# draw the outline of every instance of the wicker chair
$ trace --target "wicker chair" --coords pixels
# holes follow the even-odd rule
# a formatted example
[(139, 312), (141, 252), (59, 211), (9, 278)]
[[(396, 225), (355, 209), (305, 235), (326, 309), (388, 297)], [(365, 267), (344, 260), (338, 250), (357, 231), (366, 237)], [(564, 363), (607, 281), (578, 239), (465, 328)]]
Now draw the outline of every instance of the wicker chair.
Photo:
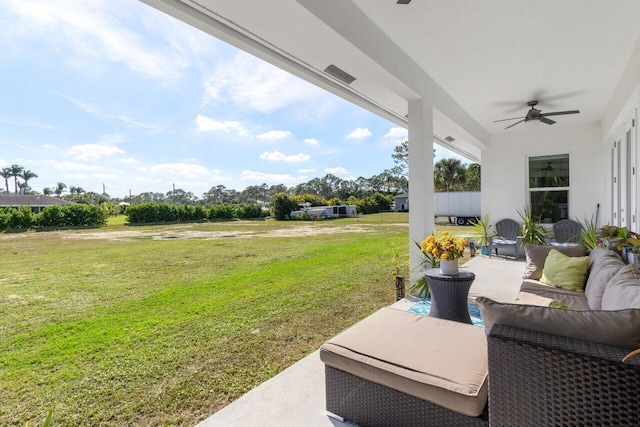
[(582, 230), (580, 224), (575, 221), (568, 219), (564, 219), (557, 222), (553, 225), (553, 229), (555, 242), (564, 243), (575, 244), (579, 242), (580, 237)]
[(498, 247), (499, 248), (509, 247), (514, 249), (514, 256), (517, 261), (519, 254), (519, 247), (521, 243), (521, 236), (518, 236), (520, 225), (519, 223), (511, 219), (502, 219), (495, 224), (496, 234), (495, 236), (489, 238), (489, 257), (491, 258), (494, 248), (497, 256)]

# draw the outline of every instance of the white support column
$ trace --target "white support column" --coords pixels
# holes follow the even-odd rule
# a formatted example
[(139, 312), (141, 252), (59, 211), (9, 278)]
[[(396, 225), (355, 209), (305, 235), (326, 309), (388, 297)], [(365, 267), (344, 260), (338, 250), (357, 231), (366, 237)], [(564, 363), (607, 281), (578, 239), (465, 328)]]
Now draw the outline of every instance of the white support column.
[(423, 258), (414, 242), (419, 242), (434, 231), (434, 215), (433, 152), (434, 145), (433, 140), (433, 107), (428, 100), (409, 101), (408, 106), (409, 117), (408, 130), (409, 164), (409, 201), (410, 269), (411, 284), (421, 278), (421, 272), (417, 269)]

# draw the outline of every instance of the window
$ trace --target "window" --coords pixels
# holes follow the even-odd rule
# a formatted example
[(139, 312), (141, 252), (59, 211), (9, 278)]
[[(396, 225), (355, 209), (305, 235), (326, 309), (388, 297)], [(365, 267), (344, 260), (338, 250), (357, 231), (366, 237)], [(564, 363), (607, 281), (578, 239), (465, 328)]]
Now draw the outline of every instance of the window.
[(554, 223), (562, 219), (567, 219), (569, 216), (568, 210), (569, 180), (569, 154), (529, 157), (528, 167), (529, 169), (529, 190), (531, 210), (535, 218), (539, 218), (542, 223)]

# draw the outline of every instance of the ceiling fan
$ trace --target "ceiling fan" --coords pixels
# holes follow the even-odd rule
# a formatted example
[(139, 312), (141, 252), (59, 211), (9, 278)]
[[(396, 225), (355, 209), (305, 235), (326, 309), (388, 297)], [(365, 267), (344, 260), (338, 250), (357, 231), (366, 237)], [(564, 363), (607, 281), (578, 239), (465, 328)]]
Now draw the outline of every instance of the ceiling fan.
[(578, 114), (580, 110), (574, 110), (555, 112), (546, 113), (542, 113), (541, 110), (535, 108), (539, 101), (535, 100), (527, 103), (527, 105), (531, 108), (527, 113), (525, 117), (520, 117), (505, 119), (497, 120), (493, 122), (500, 122), (504, 121), (522, 119), (517, 122), (512, 124), (504, 129), (508, 129), (518, 124), (523, 122), (538, 121), (551, 125), (557, 122), (546, 117), (551, 116), (571, 114)]

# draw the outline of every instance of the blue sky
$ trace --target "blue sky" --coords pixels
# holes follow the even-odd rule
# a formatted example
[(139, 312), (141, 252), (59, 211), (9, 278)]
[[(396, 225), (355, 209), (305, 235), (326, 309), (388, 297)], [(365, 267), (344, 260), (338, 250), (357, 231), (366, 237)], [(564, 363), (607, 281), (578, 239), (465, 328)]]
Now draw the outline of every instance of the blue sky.
[[(394, 166), (391, 156), (394, 146), (406, 139), (406, 130), (305, 82), (135, 0), (100, 1), (2, 0), (0, 7), (0, 67), (2, 74), (0, 81), (0, 168), (17, 163), (39, 175), (28, 183), (36, 192), (60, 182), (101, 193), (103, 183), (110, 195), (118, 197), (149, 191), (167, 192), (174, 185), (199, 196), (216, 184), (239, 190), (260, 183), (293, 185), (332, 173), (344, 179), (371, 176)], [(437, 158), (451, 155), (447, 150), (437, 147)]]

